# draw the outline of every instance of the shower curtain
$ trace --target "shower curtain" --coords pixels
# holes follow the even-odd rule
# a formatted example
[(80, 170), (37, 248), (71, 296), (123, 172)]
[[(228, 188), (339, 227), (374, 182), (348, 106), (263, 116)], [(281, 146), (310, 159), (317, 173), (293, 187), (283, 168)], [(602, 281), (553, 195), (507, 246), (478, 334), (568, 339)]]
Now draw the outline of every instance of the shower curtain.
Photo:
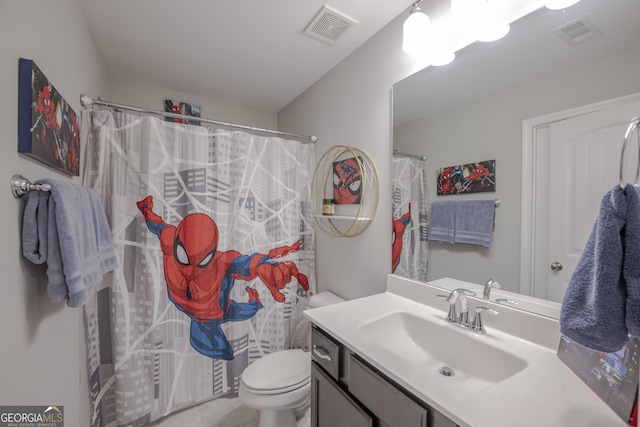
[(212, 129), (105, 110), (88, 112), (89, 128), (84, 184), (99, 193), (106, 211), (120, 265), (93, 293), (85, 309), (91, 397), (93, 406), (92, 426), (140, 426), (182, 408), (237, 390), (243, 369), (262, 356), (278, 350), (308, 345), (302, 313), (307, 296), (315, 291), (314, 239), (309, 198), (314, 154), (312, 144), (221, 129)]
[(426, 161), (412, 158), (394, 156), (392, 160), (392, 252), (392, 273), (423, 282), (427, 280), (428, 248), (428, 200), (426, 182)]

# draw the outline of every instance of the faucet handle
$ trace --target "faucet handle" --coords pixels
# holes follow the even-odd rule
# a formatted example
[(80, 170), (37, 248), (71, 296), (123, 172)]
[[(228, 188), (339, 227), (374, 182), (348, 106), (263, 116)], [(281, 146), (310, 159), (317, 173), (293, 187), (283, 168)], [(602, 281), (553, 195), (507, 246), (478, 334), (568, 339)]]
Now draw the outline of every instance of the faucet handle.
[(479, 306), (481, 307), (476, 307), (475, 312), (475, 316), (473, 321), (471, 324), (471, 329), (476, 332), (481, 333), (486, 333), (486, 330), (484, 326), (484, 323), (481, 316), (481, 311), (485, 311), (492, 315), (497, 315), (498, 311), (487, 307)]
[(455, 302), (451, 303), (450, 295), (437, 294), (438, 298), (446, 300), (450, 304), (449, 309), (448, 316), (447, 314), (446, 320), (452, 322), (456, 322), (458, 318)]

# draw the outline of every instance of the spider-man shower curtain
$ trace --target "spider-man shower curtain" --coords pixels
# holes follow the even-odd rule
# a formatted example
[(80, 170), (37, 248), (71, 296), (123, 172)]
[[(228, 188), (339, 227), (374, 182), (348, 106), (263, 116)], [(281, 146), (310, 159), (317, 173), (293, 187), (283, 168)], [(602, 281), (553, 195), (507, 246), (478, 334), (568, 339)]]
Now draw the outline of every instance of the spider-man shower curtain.
[(428, 249), (428, 198), (427, 194), (426, 161), (417, 159), (402, 157), (393, 157), (392, 162), (392, 272), (401, 276), (422, 281), (427, 281)]
[(291, 347), (303, 347), (307, 344), (302, 313), (308, 293), (315, 292), (314, 239), (309, 198), (314, 154), (312, 145), (284, 139), (168, 122), (153, 118), (105, 111), (91, 111), (84, 184), (101, 194), (121, 266), (97, 288), (85, 308), (93, 425), (142, 425), (174, 411), (221, 394), (236, 391), (244, 368), (265, 354)]

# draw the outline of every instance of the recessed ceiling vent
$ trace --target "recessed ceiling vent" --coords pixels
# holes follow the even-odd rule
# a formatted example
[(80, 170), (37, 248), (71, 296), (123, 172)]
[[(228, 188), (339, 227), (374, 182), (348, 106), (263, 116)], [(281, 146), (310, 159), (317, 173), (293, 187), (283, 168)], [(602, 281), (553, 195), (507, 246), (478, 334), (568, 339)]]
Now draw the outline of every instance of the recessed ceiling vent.
[(343, 36), (358, 22), (326, 6), (324, 6), (304, 31), (305, 34), (332, 45), (340, 38)]
[(586, 17), (581, 17), (559, 27), (554, 30), (554, 33), (570, 45), (575, 46), (593, 39), (603, 36), (603, 33)]

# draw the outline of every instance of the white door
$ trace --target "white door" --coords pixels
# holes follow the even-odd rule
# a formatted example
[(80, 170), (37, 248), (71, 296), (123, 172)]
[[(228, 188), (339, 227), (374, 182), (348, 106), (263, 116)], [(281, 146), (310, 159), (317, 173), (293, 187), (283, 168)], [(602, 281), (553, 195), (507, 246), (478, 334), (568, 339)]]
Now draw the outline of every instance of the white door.
[[(621, 150), (625, 132), (631, 120), (640, 114), (640, 101), (611, 104), (606, 108), (597, 112), (586, 114), (550, 124), (549, 137), (549, 237), (548, 284), (547, 295), (550, 300), (561, 302), (572, 274), (588, 239), (598, 214), (601, 201), (604, 194), (620, 182), (620, 170)], [(635, 178), (639, 148), (635, 136), (627, 145), (625, 155), (624, 182), (632, 182)]]

